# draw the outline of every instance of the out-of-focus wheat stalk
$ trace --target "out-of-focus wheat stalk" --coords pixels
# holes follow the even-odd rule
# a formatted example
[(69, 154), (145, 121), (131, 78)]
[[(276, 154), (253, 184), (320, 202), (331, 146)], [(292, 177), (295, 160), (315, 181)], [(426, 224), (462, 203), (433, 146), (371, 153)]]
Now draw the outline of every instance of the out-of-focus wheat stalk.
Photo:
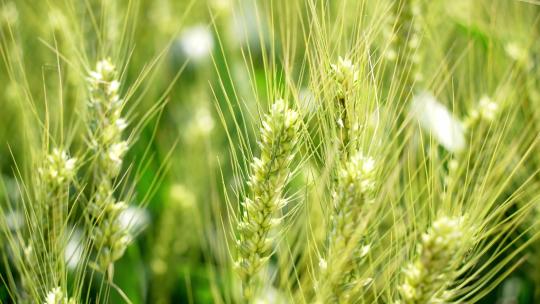
[(443, 303), (448, 301), (451, 295), (447, 289), (452, 283), (455, 278), (456, 270), (462, 257), (469, 249), (473, 244), (474, 236), (474, 232), (467, 228), (464, 219), (460, 217), (455, 218), (441, 217), (434, 222), (427, 232), (422, 235), (417, 250), (418, 258), (405, 267), (403, 283), (398, 288), (401, 295), (401, 302), (409, 304), (424, 303)]

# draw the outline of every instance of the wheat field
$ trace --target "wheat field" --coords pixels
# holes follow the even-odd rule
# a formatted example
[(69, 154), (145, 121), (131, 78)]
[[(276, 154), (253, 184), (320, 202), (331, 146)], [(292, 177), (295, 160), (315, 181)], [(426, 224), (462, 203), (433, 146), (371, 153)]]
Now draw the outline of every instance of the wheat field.
[(540, 2), (531, 0), (0, 0), (0, 303), (78, 304), (89, 303), (279, 303), (392, 303), (399, 304), (484, 303), (507, 304), (540, 303)]

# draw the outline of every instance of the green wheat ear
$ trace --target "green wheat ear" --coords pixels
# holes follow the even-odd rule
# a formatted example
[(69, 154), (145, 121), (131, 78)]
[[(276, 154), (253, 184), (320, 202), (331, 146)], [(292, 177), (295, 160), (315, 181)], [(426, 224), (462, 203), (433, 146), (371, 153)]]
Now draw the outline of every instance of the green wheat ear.
[(90, 87), (90, 99), (88, 105), (90, 116), (91, 129), (90, 140), (90, 147), (95, 154), (96, 158), (93, 174), (95, 185), (93, 197), (87, 209), (90, 226), (90, 237), (94, 244), (98, 253), (97, 267), (102, 271), (112, 270), (113, 263), (122, 257), (129, 242), (128, 232), (121, 226), (118, 219), (121, 212), (127, 208), (126, 203), (117, 200), (114, 195), (114, 180), (119, 175), (124, 156), (129, 146), (128, 142), (122, 139), (122, 133), (127, 125), (125, 120), (122, 116), (122, 112), (125, 102), (118, 94), (120, 84), (116, 79), (116, 67), (107, 59), (98, 62), (95, 71), (91, 72), (88, 80)]
[(449, 217), (443, 216), (436, 220), (428, 230), (422, 237), (417, 249), (418, 255), (417, 259), (406, 266), (404, 270), (404, 281), (398, 288), (401, 298), (400, 303), (412, 304), (429, 303), (445, 303), (451, 295), (447, 290), (454, 280), (456, 264), (460, 252), (464, 252), (473, 245), (470, 235), (471, 231), (464, 226), (464, 217)]
[(331, 219), (331, 225), (328, 237), (328, 246), (326, 258), (320, 260), (321, 274), (318, 285), (323, 298), (331, 302), (350, 302), (352, 297), (351, 290), (360, 284), (368, 282), (370, 278), (359, 278), (355, 276), (355, 268), (360, 259), (364, 258), (369, 251), (370, 245), (360, 245), (359, 227), (362, 227), (364, 209), (372, 200), (372, 195), (374, 188), (375, 163), (373, 159), (357, 153), (342, 165), (338, 170), (336, 184), (332, 194), (334, 203)]
[[(65, 283), (65, 272), (64, 243), (67, 236), (65, 229), (68, 215), (69, 188), (76, 172), (76, 159), (71, 157), (64, 151), (56, 148), (50, 153), (45, 153), (37, 171), (34, 203), (28, 212), (35, 212), (36, 219), (29, 225), (30, 240), (24, 248), (24, 259), (26, 264), (27, 274), (23, 276), (23, 284), (27, 292), (38, 291), (40, 295), (45, 294), (49, 288)], [(38, 283), (42, 285), (34, 288)]]
[(338, 116), (336, 120), (337, 125), (340, 131), (340, 139), (341, 145), (340, 150), (343, 152), (341, 156), (346, 158), (348, 150), (353, 149), (356, 143), (356, 134), (353, 134), (356, 127), (353, 122), (353, 118), (350, 112), (353, 108), (354, 101), (353, 98), (354, 92), (358, 87), (359, 73), (357, 68), (350, 59), (339, 57), (338, 62), (330, 65), (330, 76), (333, 80), (333, 83), (335, 87), (335, 97), (336, 103), (335, 107), (337, 111)]
[(281, 218), (275, 215), (287, 202), (282, 196), (283, 190), (289, 179), (291, 163), (294, 157), (299, 139), (300, 118), (297, 112), (288, 108), (283, 100), (279, 99), (272, 106), (270, 112), (262, 123), (261, 136), (259, 144), (261, 150), (259, 158), (254, 158), (251, 164), (251, 173), (248, 183), (251, 198), (246, 198), (242, 205), (244, 210), (239, 225), (238, 223), (239, 238), (237, 242), (238, 252), (238, 257), (235, 264), (237, 272), (240, 274), (243, 284), (245, 299), (252, 299), (256, 288), (255, 277), (271, 256), (273, 239), (269, 234), (271, 229), (281, 224)]
[[(415, 88), (415, 84), (421, 82), (424, 77), (420, 68), (421, 64), (421, 58), (418, 52), (421, 41), (421, 25), (419, 19), (422, 17), (421, 4), (420, 0), (395, 0), (393, 3), (393, 14), (395, 18), (395, 31), (390, 48), (389, 53), (393, 55), (395, 62), (398, 67), (398, 76), (403, 87), (398, 94), (404, 94), (409, 92)], [(405, 96), (401, 95), (402, 99)]]
[(42, 193), (47, 199), (46, 213), (43, 218), (47, 219), (47, 227), (46, 231), (51, 239), (50, 247), (58, 246), (55, 242), (63, 237), (63, 229), (67, 215), (67, 190), (75, 174), (75, 167), (77, 160), (68, 156), (67, 152), (57, 149), (53, 149), (52, 153), (48, 154), (45, 160), (43, 167), (38, 170), (42, 184)]

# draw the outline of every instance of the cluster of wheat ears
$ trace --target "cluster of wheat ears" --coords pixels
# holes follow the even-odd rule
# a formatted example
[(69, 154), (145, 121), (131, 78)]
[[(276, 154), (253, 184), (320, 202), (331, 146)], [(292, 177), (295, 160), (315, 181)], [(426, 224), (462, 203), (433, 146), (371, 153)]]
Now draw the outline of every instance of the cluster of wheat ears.
[(0, 303), (78, 304), (82, 303), (537, 303), (540, 299), (540, 145), (540, 6), (532, 1), (458, 0), (454, 1), (394, 0), (212, 0), (198, 1), (150, 0), (60, 0), (56, 1), (2, 0), (0, 4), (0, 54), (3, 62), (0, 75), (0, 181)]

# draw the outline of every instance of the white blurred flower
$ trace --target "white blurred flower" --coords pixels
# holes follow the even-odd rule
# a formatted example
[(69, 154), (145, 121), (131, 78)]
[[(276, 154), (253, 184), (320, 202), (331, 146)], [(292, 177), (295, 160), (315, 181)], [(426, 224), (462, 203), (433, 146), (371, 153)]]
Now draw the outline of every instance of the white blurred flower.
[(326, 271), (328, 267), (328, 264), (326, 260), (322, 258), (320, 258), (319, 261), (319, 267), (321, 270), (322, 271)]
[(397, 52), (392, 48), (388, 48), (384, 53), (385, 58), (390, 61), (395, 61), (397, 58)]
[(505, 280), (502, 286), (500, 301), (499, 303), (517, 303), (521, 293), (523, 292), (522, 289), (524, 285), (521, 278), (517, 277), (512, 277), (506, 280)]
[(454, 117), (450, 111), (443, 105), (429, 92), (421, 92), (413, 98), (411, 109), (412, 114), (418, 121), (421, 127), (427, 132), (433, 135), (436, 140), (445, 148), (451, 152), (460, 152), (465, 146), (464, 129), (462, 123)]
[(233, 41), (238, 47), (249, 47), (252, 52), (258, 52), (262, 50), (262, 46), (268, 42), (269, 38), (268, 29), (264, 24), (264, 22), (260, 22), (258, 8), (256, 2), (250, 1), (240, 1), (239, 5), (234, 7), (234, 11), (239, 13), (233, 14), (233, 18), (231, 20), (231, 33)]
[(203, 138), (209, 136), (212, 132), (215, 126), (215, 122), (210, 112), (207, 107), (201, 106), (195, 110), (190, 120), (185, 127), (182, 135), (185, 137), (186, 141), (192, 144), (199, 142)]
[(193, 209), (195, 206), (195, 198), (193, 193), (182, 184), (177, 183), (172, 185), (169, 193), (170, 199), (172, 203), (180, 205), (182, 209), (189, 210)]
[(367, 245), (365, 245), (360, 248), (360, 257), (364, 257), (369, 253), (371, 249), (371, 245), (369, 244)]
[(283, 293), (282, 293), (278, 290), (277, 289), (272, 287), (268, 287), (263, 290), (255, 299), (252, 303), (259, 304), (274, 304), (287, 303), (286, 299)]
[(215, 124), (211, 114), (209, 110), (204, 107), (200, 107), (195, 114), (195, 117), (193, 122), (196, 130), (202, 135), (206, 135), (210, 134), (213, 129)]
[(299, 108), (303, 110), (306, 113), (311, 113), (315, 111), (317, 107), (316, 99), (313, 93), (310, 89), (306, 88), (301, 88), (298, 94)]
[(509, 57), (519, 64), (528, 69), (532, 68), (533, 63), (532, 62), (529, 56), (529, 54), (526, 48), (516, 42), (511, 42), (505, 45), (505, 50)]
[(21, 212), (17, 211), (9, 211), (4, 215), (5, 223), (9, 230), (13, 230), (12, 231), (20, 229), (24, 224), (24, 218)]
[(195, 25), (197, 26), (190, 27), (184, 30), (181, 34), (179, 38), (179, 43), (184, 54), (190, 59), (196, 61), (202, 61), (209, 57), (214, 47), (214, 39), (212, 34), (208, 27), (204, 25)]
[(210, 3), (211, 7), (218, 12), (226, 12), (230, 11), (233, 7), (233, 2), (230, 0), (212, 0)]
[(150, 221), (150, 216), (147, 210), (143, 208), (134, 206), (129, 206), (119, 214), (118, 220), (123, 229), (128, 230), (130, 235), (135, 235), (143, 230), (147, 226)]
[(13, 2), (9, 2), (4, 4), (3, 4), (0, 10), (0, 17), (3, 22), (8, 25), (12, 26), (19, 21), (19, 13), (14, 3)]
[(77, 229), (72, 232), (69, 237), (68, 241), (64, 250), (64, 254), (66, 262), (67, 267), (71, 270), (75, 270), (79, 264), (83, 257), (84, 251), (83, 244), (82, 231)]

